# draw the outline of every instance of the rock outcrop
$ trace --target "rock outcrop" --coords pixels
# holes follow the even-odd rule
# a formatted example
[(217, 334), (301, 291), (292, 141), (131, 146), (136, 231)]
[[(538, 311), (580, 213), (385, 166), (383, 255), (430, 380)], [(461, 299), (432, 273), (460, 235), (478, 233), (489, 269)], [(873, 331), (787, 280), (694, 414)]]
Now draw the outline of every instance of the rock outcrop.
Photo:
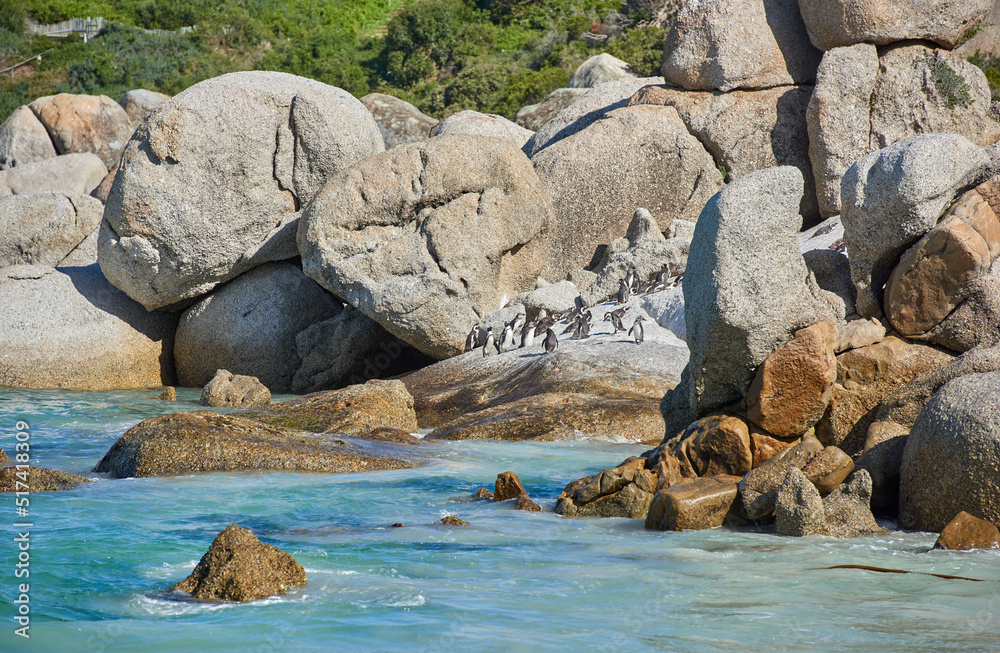
[(424, 114), (412, 104), (392, 96), (380, 93), (371, 93), (360, 98), (361, 103), (371, 112), (382, 136), (386, 149), (426, 140), (430, 137), (432, 131), (440, 121)]
[(95, 468), (94, 472), (107, 473), (117, 478), (159, 476), (207, 471), (233, 471), (254, 469), (340, 473), (404, 468), (410, 465), (400, 460), (377, 456), (330, 436), (262, 424), (255, 420), (207, 411), (173, 413), (145, 420), (130, 429), (112, 446)]
[(680, 10), (666, 40), (663, 58), (662, 73), (667, 82), (691, 90), (709, 90), (728, 91), (739, 88), (754, 89), (813, 82), (821, 54), (810, 42), (796, 0), (698, 0), (686, 3)]
[(124, 109), (108, 96), (77, 95), (61, 93), (56, 95), (38, 98), (28, 105), (46, 129), (58, 154), (81, 153), (95, 153), (109, 169), (117, 164), (124, 148), (132, 133), (133, 127)]
[(299, 208), (306, 205), (327, 180), (357, 161), (384, 149), (382, 138), (370, 113), (347, 92), (310, 80), (278, 72), (238, 72), (200, 82), (167, 101), (139, 127), (122, 156), (122, 163), (107, 201), (100, 242), (100, 265), (110, 281), (149, 309), (168, 307), (198, 296), (262, 263), (296, 257), (295, 234)]
[(884, 531), (876, 522), (869, 507), (872, 489), (872, 480), (866, 471), (860, 471), (824, 498), (802, 471), (795, 467), (790, 467), (778, 491), (775, 511), (777, 532), (782, 535), (798, 536), (821, 535), (844, 538), (878, 534)]
[(97, 266), (56, 269), (39, 265), (18, 265), (0, 269), (0, 312), (17, 318), (4, 321), (0, 328), (0, 386), (92, 390), (153, 387), (174, 382), (172, 351), (176, 316), (149, 312), (108, 283)]
[(605, 82), (625, 77), (637, 77), (629, 64), (607, 53), (591, 56), (577, 67), (567, 84), (567, 88), (591, 88)]
[(260, 542), (252, 531), (233, 524), (217, 535), (208, 550), (188, 577), (172, 587), (173, 591), (186, 592), (200, 600), (218, 600), (242, 602), (258, 600), (283, 593), (293, 586), (305, 585), (307, 581), (305, 570), (291, 555), (271, 545)]
[(842, 184), (842, 219), (845, 231), (844, 241), (850, 254), (851, 273), (857, 292), (857, 312), (864, 317), (881, 317), (884, 286), (902, 254), (934, 226), (945, 209), (960, 191), (974, 186), (991, 176), (993, 162), (989, 153), (961, 136), (948, 134), (933, 134), (909, 138), (861, 158), (846, 171)]
[(929, 40), (949, 49), (955, 47), (961, 39), (985, 17), (990, 8), (991, 0), (937, 0), (933, 2), (910, 0), (899, 2), (868, 2), (864, 0), (799, 0), (799, 8), (811, 41), (818, 48), (825, 51), (840, 47), (863, 43), (882, 45), (905, 40)]
[(267, 424), (321, 433), (337, 433), (354, 436), (361, 436), (380, 428), (400, 429), (409, 433), (415, 432), (418, 427), (413, 398), (401, 380), (375, 380), (363, 384), (353, 385), (342, 389), (318, 392), (276, 404), (261, 410), (248, 412), (244, 416)]
[(107, 169), (98, 156), (88, 153), (78, 153), (59, 156), (32, 163), (26, 163), (0, 172), (0, 195), (33, 195), (52, 192), (70, 195), (88, 195), (100, 184), (107, 174)]
[(53, 193), (35, 195), (0, 198), (0, 268), (23, 263), (57, 267), (100, 225), (103, 208), (98, 200), (85, 195), (64, 196)]
[(24, 492), (27, 485), (31, 493), (69, 490), (91, 482), (91, 480), (79, 475), (41, 467), (31, 466), (23, 470), (19, 470), (14, 466), (0, 467), (0, 492)]
[(121, 105), (133, 126), (137, 126), (151, 113), (164, 102), (171, 97), (162, 93), (145, 89), (134, 89), (125, 93), (120, 102)]
[(0, 170), (6, 169), (55, 157), (57, 153), (45, 128), (28, 106), (23, 105), (13, 111), (0, 126)]
[(335, 317), (341, 310), (337, 301), (292, 263), (280, 262), (265, 264), (247, 272), (201, 299), (181, 315), (175, 339), (174, 352), (179, 384), (190, 387), (202, 386), (220, 369), (256, 377), (273, 392), (287, 392), (293, 389), (293, 379), (304, 363), (297, 350), (298, 335), (305, 329)]
[(692, 479), (678, 483), (657, 492), (650, 505), (645, 522), (645, 529), (650, 530), (698, 530), (740, 523), (738, 493), (739, 477), (722, 475)]
[(571, 269), (592, 266), (598, 246), (607, 244), (625, 232), (636, 208), (641, 206), (651, 213), (663, 232), (673, 219), (695, 221), (706, 201), (723, 186), (723, 180), (712, 158), (689, 132), (672, 107), (632, 106), (611, 111), (575, 133), (549, 145), (532, 159), (539, 177), (550, 195), (557, 220), (557, 235), (542, 276), (551, 280), (562, 280)]
[(537, 104), (524, 106), (516, 113), (515, 122), (526, 129), (536, 131), (586, 93), (589, 89), (583, 88), (564, 88), (554, 90), (541, 102)]
[(297, 238), (306, 274), (407, 342), (429, 355), (442, 359), (462, 352), (467, 331), (485, 315), (501, 307), (516, 294), (532, 289), (549, 252), (555, 233), (555, 221), (547, 194), (526, 157), (510, 142), (482, 137), (445, 136), (397, 148), (365, 160), (332, 179), (305, 211)]
[(201, 405), (213, 407), (226, 407), (255, 408), (271, 404), (271, 395), (269, 390), (257, 377), (234, 374), (224, 369), (219, 369), (204, 387), (200, 400)]
[(958, 512), (963, 511), (995, 523), (1000, 520), (1000, 479), (996, 471), (1000, 464), (1000, 372), (964, 375), (945, 384), (924, 406), (911, 430), (904, 451), (901, 472), (898, 524), (903, 528), (927, 531), (940, 531)]

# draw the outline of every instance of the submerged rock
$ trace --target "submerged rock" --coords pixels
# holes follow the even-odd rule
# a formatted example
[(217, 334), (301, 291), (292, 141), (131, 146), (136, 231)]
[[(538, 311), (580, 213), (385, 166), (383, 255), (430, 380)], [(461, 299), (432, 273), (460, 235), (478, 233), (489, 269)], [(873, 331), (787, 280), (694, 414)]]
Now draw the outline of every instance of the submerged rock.
[(14, 466), (0, 467), (0, 492), (23, 492), (30, 491), (31, 493), (51, 491), (69, 490), (93, 481), (82, 476), (57, 470), (32, 466), (20, 471)]
[(962, 510), (943, 529), (933, 548), (951, 550), (992, 549), (1000, 548), (1000, 531), (994, 523), (978, 518)]
[(217, 535), (212, 544), (193, 571), (185, 580), (173, 586), (171, 590), (190, 593), (194, 598), (202, 600), (216, 599), (243, 602), (263, 599), (287, 591), (291, 586), (303, 585), (307, 582), (305, 570), (291, 555), (271, 545), (263, 543), (249, 530), (233, 524)]
[(332, 437), (263, 424), (251, 419), (207, 411), (173, 413), (145, 420), (127, 431), (109, 450), (95, 468), (96, 472), (108, 473), (115, 478), (157, 476), (206, 471), (233, 471), (254, 469), (320, 472), (354, 472), (405, 468), (411, 465), (401, 460), (376, 456)]

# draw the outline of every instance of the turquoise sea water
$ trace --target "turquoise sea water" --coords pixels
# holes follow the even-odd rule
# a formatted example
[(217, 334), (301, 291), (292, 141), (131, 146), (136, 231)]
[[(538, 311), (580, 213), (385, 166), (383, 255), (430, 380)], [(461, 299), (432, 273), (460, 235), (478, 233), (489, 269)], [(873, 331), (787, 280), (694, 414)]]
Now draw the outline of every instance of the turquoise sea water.
[[(0, 494), (0, 524), (5, 535), (0, 550), (0, 651), (875, 651), (1000, 651), (1000, 552), (928, 552), (935, 535), (909, 533), (840, 541), (826, 537), (786, 538), (759, 532), (709, 531), (659, 534), (644, 531), (640, 519), (564, 519), (549, 511), (565, 483), (642, 451), (642, 447), (604, 442), (532, 443), (455, 442), (422, 444), (426, 464), (413, 470), (344, 475), (269, 473), (200, 474), (167, 478), (112, 480), (89, 471), (121, 434), (140, 420), (171, 410), (195, 410), (196, 393), (182, 390), (179, 403), (157, 402), (151, 392), (87, 393), (0, 390), (0, 446), (12, 454), (16, 421), (28, 422), (34, 464), (82, 474), (99, 481), (82, 489), (31, 496), (30, 640), (14, 636), (17, 593), (14, 496)], [(282, 597), (249, 604), (207, 604), (170, 600), (163, 591), (189, 574), (216, 534), (232, 522), (250, 528), (263, 540), (290, 552), (307, 570), (309, 584)], [(468, 500), (468, 495), (506, 470), (516, 470), (530, 493), (549, 513), (512, 511), (510, 504)], [(838, 564), (856, 564), (980, 578), (985, 582), (946, 580), (927, 575), (819, 569)], [(472, 523), (464, 528), (427, 525), (451, 513)]]

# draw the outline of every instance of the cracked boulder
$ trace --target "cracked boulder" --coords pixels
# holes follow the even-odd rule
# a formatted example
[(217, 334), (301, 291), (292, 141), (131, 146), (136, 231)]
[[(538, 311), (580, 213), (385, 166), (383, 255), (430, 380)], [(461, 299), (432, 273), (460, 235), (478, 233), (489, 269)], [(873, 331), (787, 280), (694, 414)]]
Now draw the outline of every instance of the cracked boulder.
[(430, 356), (441, 359), (460, 354), (470, 327), (520, 293), (533, 289), (554, 240), (555, 220), (548, 197), (530, 162), (516, 145), (504, 140), (469, 136), (440, 136), (426, 142), (402, 146), (368, 158), (331, 179), (304, 212), (297, 236), (306, 274), (399, 337)]
[(610, 243), (626, 231), (638, 206), (646, 208), (664, 232), (674, 218), (694, 222), (707, 200), (723, 186), (723, 179), (712, 158), (699, 141), (691, 135), (674, 108), (658, 106), (633, 106), (613, 110), (581, 130), (550, 145), (533, 157), (535, 169), (550, 195), (557, 218), (557, 236), (542, 276), (552, 280), (562, 280), (571, 269), (592, 266), (599, 247)]
[(187, 387), (200, 387), (212, 379), (218, 369), (226, 369), (236, 374), (254, 376), (274, 392), (290, 392), (293, 386), (293, 379), (304, 363), (296, 347), (298, 335), (307, 328), (331, 318), (340, 312), (339, 303), (293, 264), (285, 262), (264, 264), (247, 272), (201, 299), (181, 315), (175, 339), (174, 353), (180, 385)]
[(74, 195), (68, 196), (51, 193), (0, 198), (0, 268), (21, 263), (45, 265), (55, 267), (63, 263), (100, 224), (103, 208), (98, 199), (85, 195)]
[(807, 116), (809, 153), (815, 177), (820, 213), (825, 217), (841, 213), (841, 181), (847, 169), (863, 156), (912, 136), (934, 133), (958, 134), (981, 146), (990, 145), (1000, 139), (1000, 125), (990, 116), (991, 96), (985, 76), (978, 68), (951, 53), (918, 45), (899, 46), (879, 51), (871, 44), (859, 44), (826, 51), (818, 71), (815, 91), (809, 101)]
[(753, 172), (774, 166), (793, 165), (802, 172), (805, 184), (799, 211), (807, 222), (814, 222), (819, 215), (814, 190), (813, 173), (808, 150), (809, 141), (806, 122), (806, 109), (813, 91), (813, 86), (781, 86), (759, 90), (734, 90), (726, 93), (686, 91), (664, 86), (647, 86), (636, 93), (629, 101), (630, 106), (638, 104), (673, 106), (687, 128), (702, 144), (725, 173), (728, 182)]
[(47, 131), (28, 106), (23, 105), (13, 111), (0, 126), (0, 169), (6, 169), (55, 157), (57, 153)]
[(361, 159), (384, 150), (382, 137), (372, 116), (359, 101), (338, 88), (284, 73), (252, 71), (227, 74), (196, 84), (162, 104), (138, 129), (125, 151), (108, 199), (100, 239), (100, 264), (110, 281), (149, 309), (169, 307), (206, 293), (216, 286), (262, 263), (296, 257), (295, 233), (300, 207), (307, 205), (326, 180)]

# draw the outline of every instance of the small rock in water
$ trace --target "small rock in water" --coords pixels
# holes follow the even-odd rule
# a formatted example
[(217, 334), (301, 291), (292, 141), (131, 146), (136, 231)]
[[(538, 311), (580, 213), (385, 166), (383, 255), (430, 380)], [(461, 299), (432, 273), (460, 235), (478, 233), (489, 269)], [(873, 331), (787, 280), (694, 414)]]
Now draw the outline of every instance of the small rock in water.
[(469, 522), (455, 516), (450, 515), (441, 519), (440, 523), (444, 525), (455, 526), (470, 526)]
[(168, 401), (176, 401), (177, 399), (176, 389), (171, 386), (166, 386), (162, 392), (157, 396), (157, 399)]
[(517, 475), (513, 471), (508, 471), (498, 475), (495, 486), (493, 501), (497, 502), (520, 497), (522, 495), (528, 495)]
[(526, 493), (519, 495), (514, 509), (528, 511), (541, 511), (541, 507), (532, 501)]
[(482, 499), (493, 500), (494, 496), (492, 492), (485, 488), (479, 488), (473, 495), (473, 499)]
[(406, 526), (405, 524), (401, 523), (393, 523), (391, 526), (391, 528), (402, 528)]
[(261, 599), (285, 592), (290, 586), (306, 584), (306, 573), (302, 566), (289, 554), (269, 544), (261, 543), (251, 531), (234, 524), (228, 527), (217, 536), (192, 573), (183, 581), (173, 586), (171, 590), (187, 592), (198, 599), (218, 599), (243, 602)]
[(974, 516), (962, 510), (942, 531), (933, 548), (951, 550), (990, 549), (1000, 548), (1000, 530), (991, 522)]
[(200, 403), (205, 406), (216, 407), (232, 407), (253, 408), (270, 405), (271, 401), (270, 391), (261, 383), (257, 377), (233, 374), (227, 370), (220, 369), (204, 388), (201, 397)]
[[(19, 477), (17, 467), (11, 466), (0, 469), (0, 492), (20, 492), (26, 490), (25, 483), (32, 493), (38, 492), (64, 490), (72, 489), (82, 484), (91, 483), (89, 479), (78, 475), (56, 470), (38, 467), (31, 467), (20, 472), (27, 471), (27, 477)], [(9, 461), (5, 453), (0, 462)], [(22, 484), (18, 487), (18, 481)]]
[(413, 445), (418, 444), (422, 441), (405, 430), (391, 427), (378, 427), (361, 436), (363, 439), (400, 444), (409, 444)]

